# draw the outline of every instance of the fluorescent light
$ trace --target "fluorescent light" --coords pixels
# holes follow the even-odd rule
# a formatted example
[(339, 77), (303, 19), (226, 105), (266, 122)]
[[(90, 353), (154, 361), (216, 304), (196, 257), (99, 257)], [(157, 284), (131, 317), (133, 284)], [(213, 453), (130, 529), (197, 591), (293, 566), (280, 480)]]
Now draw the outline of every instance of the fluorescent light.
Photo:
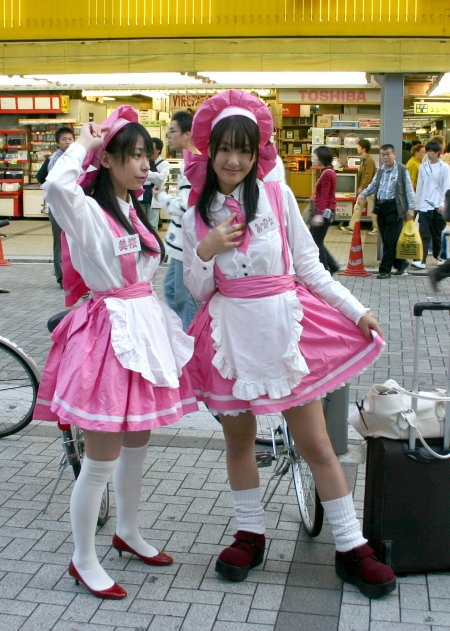
[(113, 97), (106, 96), (102, 97), (104, 101), (113, 101), (117, 100)]
[(429, 96), (432, 97), (438, 96), (446, 94), (450, 94), (450, 73), (445, 73), (441, 78), (438, 83), (436, 87), (432, 90)]
[(297, 87), (304, 86), (330, 86), (353, 85), (367, 85), (367, 78), (366, 73), (362, 72), (227, 72), (199, 71), (198, 74), (219, 84), (224, 85), (248, 87), (254, 86), (259, 88), (267, 86), (282, 87), (293, 86)]
[(56, 75), (26, 75), (26, 78), (33, 79), (45, 79), (49, 82), (63, 86), (81, 85), (82, 86), (141, 86), (144, 88), (148, 88), (152, 86), (168, 86), (199, 85), (202, 81), (196, 78), (169, 71), (168, 73), (132, 73), (110, 74), (78, 74)]

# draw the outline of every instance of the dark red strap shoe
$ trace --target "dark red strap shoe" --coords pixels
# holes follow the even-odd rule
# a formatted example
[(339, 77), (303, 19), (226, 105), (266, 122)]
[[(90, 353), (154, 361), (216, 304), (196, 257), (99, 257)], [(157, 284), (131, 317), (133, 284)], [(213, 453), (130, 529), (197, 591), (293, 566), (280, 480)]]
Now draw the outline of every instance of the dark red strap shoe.
[(396, 586), (396, 579), (393, 570), (388, 566), (380, 562), (375, 556), (374, 551), (367, 543), (344, 553), (340, 552), (336, 552), (335, 566), (337, 575), (344, 581), (353, 584), (358, 587), (361, 593), (369, 598), (379, 598), (393, 591)]
[(240, 530), (234, 535), (235, 539), (231, 546), (224, 549), (219, 556), (216, 563), (215, 570), (225, 578), (236, 581), (242, 581), (247, 577), (249, 570), (261, 564), (264, 558), (265, 542), (265, 536), (250, 532)]

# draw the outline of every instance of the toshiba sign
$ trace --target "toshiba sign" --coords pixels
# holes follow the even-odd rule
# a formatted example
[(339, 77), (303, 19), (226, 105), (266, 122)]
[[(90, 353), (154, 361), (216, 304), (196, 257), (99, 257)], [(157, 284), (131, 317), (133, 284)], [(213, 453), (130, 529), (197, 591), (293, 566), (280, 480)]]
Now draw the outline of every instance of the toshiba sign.
[(278, 89), (278, 101), (282, 103), (325, 104), (325, 103), (336, 104), (373, 104), (380, 103), (381, 99), (381, 90), (341, 89), (312, 89)]

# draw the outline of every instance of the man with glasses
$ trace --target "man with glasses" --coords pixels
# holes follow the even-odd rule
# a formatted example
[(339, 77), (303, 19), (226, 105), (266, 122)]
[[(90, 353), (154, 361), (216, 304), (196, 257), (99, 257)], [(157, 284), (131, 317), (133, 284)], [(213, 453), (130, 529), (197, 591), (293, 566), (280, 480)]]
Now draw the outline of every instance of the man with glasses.
[[(169, 257), (169, 265), (164, 283), (165, 294), (168, 305), (178, 314), (182, 321), (185, 332), (201, 304), (194, 298), (185, 286), (183, 280), (183, 253), (182, 230), (182, 218), (188, 207), (188, 199), (191, 186), (184, 173), (184, 163), (183, 161), (177, 183), (177, 194), (173, 196), (168, 194), (160, 187), (155, 187), (153, 190), (156, 201), (162, 206), (171, 217), (165, 243), (166, 251)], [(170, 149), (180, 152), (187, 150), (193, 153), (199, 154), (191, 140), (192, 115), (184, 111), (177, 111), (173, 117), (167, 135)]]
[(379, 269), (378, 279), (390, 279), (392, 267), (396, 269), (394, 275), (402, 276), (407, 275), (406, 269), (408, 265), (407, 260), (396, 259), (396, 247), (405, 219), (413, 219), (415, 203), (413, 187), (409, 173), (405, 166), (395, 161), (396, 153), (393, 144), (383, 144), (380, 149), (380, 156), (382, 165), (378, 170), (372, 181), (360, 194), (357, 200), (358, 204), (363, 205), (366, 198), (371, 195), (375, 194), (375, 205), (374, 212), (377, 216), (378, 226), (383, 243), (383, 255)]

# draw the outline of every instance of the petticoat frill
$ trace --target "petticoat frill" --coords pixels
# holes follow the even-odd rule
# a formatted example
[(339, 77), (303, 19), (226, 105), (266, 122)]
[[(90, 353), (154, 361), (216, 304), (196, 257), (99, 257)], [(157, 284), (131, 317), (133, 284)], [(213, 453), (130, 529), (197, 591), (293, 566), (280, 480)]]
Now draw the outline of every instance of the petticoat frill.
[[(182, 330), (178, 317), (154, 296), (147, 296), (136, 299), (142, 302), (139, 311), (146, 307), (152, 313), (150, 333), (146, 337), (152, 339), (153, 346), (149, 351), (148, 344), (144, 352), (139, 347), (139, 339), (134, 328), (135, 320), (127, 318), (125, 313), (131, 300), (124, 300), (121, 308), (110, 302), (111, 317), (105, 304), (110, 298), (96, 305), (91, 299), (66, 315), (51, 336), (53, 344), (43, 372), (33, 419), (70, 423), (88, 430), (110, 432), (147, 430), (178, 422), (183, 415), (199, 409), (185, 365), (192, 353), (191, 344)], [(166, 356), (172, 356), (172, 371), (169, 361), (152, 361), (152, 357), (168, 337), (171, 347), (166, 349)], [(111, 323), (114, 318), (114, 342), (116, 353), (112, 342)]]
[[(199, 310), (188, 331), (195, 339), (195, 353), (187, 365), (197, 399), (206, 403), (212, 410), (233, 415), (245, 410), (250, 410), (255, 414), (276, 413), (317, 399), (338, 388), (363, 371), (379, 357), (386, 343), (373, 331), (371, 341), (367, 340), (359, 327), (336, 309), (315, 296), (301, 284), (297, 282), (295, 292), (303, 311), (300, 325), (296, 322), (300, 329), (298, 346), (308, 371), (287, 394), (277, 397), (257, 394), (254, 398), (240, 399), (233, 394), (236, 381), (231, 370), (226, 374), (226, 363), (217, 349), (220, 337), (216, 324), (212, 323), (211, 310), (215, 320), (214, 307), (210, 310), (210, 301)], [(230, 377), (222, 376), (219, 369)], [(294, 334), (291, 329), (291, 340)]]

